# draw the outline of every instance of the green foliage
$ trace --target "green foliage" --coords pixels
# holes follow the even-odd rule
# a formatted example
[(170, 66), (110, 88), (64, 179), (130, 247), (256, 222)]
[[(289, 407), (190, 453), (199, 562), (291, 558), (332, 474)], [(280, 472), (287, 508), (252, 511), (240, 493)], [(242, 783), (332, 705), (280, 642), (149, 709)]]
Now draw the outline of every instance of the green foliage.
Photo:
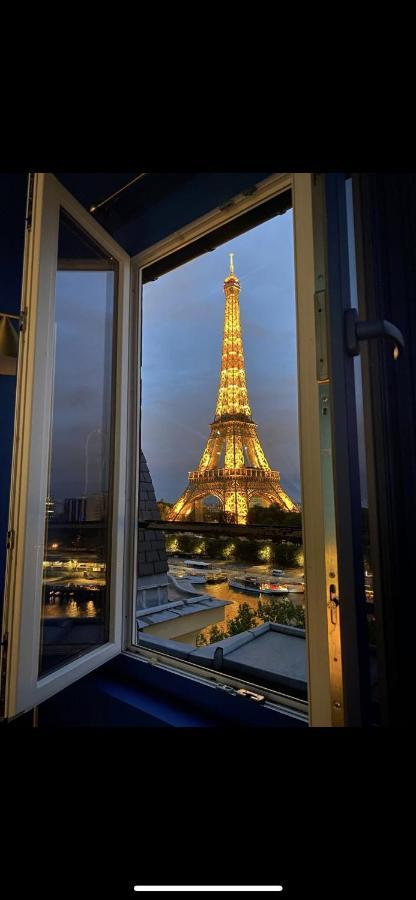
[(281, 567), (292, 568), (296, 567), (298, 563), (297, 559), (300, 548), (295, 544), (287, 542), (280, 542), (273, 545), (273, 557), (274, 563)]
[(288, 599), (275, 596), (271, 596), (266, 600), (259, 600), (258, 605), (258, 616), (264, 622), (268, 621), (281, 624), (304, 629), (305, 627), (305, 612), (303, 606), (298, 606)]
[(294, 525), (301, 527), (301, 513), (295, 512), (289, 512), (280, 508), (276, 503), (268, 507), (263, 507), (259, 505), (255, 505), (249, 509), (248, 516), (248, 524), (254, 524)]
[(210, 537), (206, 539), (206, 553), (208, 557), (213, 559), (218, 558), (222, 556), (222, 552), (224, 545), (224, 541), (220, 538), (214, 537)]
[(240, 561), (250, 563), (257, 563), (259, 545), (256, 541), (239, 538), (235, 541), (236, 547), (235, 554), (235, 558)]
[(200, 539), (197, 535), (187, 534), (179, 534), (178, 537), (178, 547), (181, 552), (187, 554), (191, 554), (196, 553), (198, 547), (200, 543)]
[(199, 633), (196, 638), (196, 646), (198, 647), (205, 646), (209, 643), (206, 637), (201, 633)]
[(223, 640), (228, 636), (226, 630), (220, 628), (216, 625), (213, 625), (210, 630), (209, 635), (209, 643), (214, 643)]
[(228, 622), (228, 626), (227, 630), (228, 636), (233, 636), (255, 627), (257, 623), (256, 614), (249, 605), (248, 603), (241, 603), (239, 610), (236, 616)]

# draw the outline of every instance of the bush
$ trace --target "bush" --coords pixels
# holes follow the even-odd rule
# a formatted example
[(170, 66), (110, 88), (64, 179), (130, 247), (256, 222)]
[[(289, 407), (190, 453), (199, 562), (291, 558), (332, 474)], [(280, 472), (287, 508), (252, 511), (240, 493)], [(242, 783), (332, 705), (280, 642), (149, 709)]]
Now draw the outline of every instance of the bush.
[(258, 616), (264, 622), (270, 622), (305, 629), (305, 611), (303, 606), (298, 606), (288, 599), (276, 597), (271, 597), (266, 601), (259, 600), (258, 607)]
[(222, 552), (225, 542), (219, 538), (214, 537), (210, 537), (206, 539), (206, 555), (210, 558), (214, 559), (222, 556)]
[(233, 636), (251, 629), (257, 624), (256, 613), (251, 608), (248, 603), (240, 603), (239, 611), (235, 617), (229, 621), (227, 631), (228, 636)]
[(274, 563), (282, 567), (295, 568), (298, 564), (298, 555), (301, 549), (298, 545), (287, 542), (280, 542), (273, 545), (273, 553)]

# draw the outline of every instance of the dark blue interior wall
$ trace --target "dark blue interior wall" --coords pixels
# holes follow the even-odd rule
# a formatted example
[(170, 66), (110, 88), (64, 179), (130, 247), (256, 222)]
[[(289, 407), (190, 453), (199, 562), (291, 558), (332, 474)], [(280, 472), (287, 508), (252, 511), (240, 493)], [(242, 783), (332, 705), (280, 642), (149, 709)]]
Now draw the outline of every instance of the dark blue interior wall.
[[(0, 312), (19, 313), (20, 309), (24, 243), (27, 178), (27, 174), (0, 173)], [(0, 601), (1, 609), (3, 602), (5, 564), (6, 558), (6, 542), (9, 502), (16, 378), (11, 376), (0, 375)]]

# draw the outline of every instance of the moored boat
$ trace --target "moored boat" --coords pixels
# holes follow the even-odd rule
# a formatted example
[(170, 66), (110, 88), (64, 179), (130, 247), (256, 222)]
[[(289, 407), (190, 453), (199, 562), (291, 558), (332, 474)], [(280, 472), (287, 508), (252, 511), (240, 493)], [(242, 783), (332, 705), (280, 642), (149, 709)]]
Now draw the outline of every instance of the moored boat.
[(246, 577), (240, 580), (235, 578), (228, 579), (228, 585), (234, 588), (248, 593), (261, 594), (275, 594), (287, 595), (288, 591), (285, 586), (278, 584), (274, 584), (271, 582), (263, 582), (253, 577)]
[(287, 589), (288, 593), (304, 594), (304, 584), (300, 582), (294, 582), (292, 583), (287, 583), (284, 585)]

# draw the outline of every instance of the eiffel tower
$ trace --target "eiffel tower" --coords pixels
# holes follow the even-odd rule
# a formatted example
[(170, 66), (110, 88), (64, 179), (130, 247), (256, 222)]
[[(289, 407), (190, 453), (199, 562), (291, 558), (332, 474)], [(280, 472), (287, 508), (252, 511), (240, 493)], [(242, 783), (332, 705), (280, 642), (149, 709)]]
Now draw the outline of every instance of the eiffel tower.
[(188, 473), (189, 479), (188, 486), (166, 516), (167, 520), (184, 520), (194, 511), (196, 521), (203, 520), (203, 499), (209, 496), (215, 496), (231, 522), (238, 524), (246, 524), (250, 502), (258, 498), (267, 506), (276, 503), (279, 507), (288, 511), (298, 511), (299, 507), (281, 487), (279, 472), (270, 468), (257, 435), (257, 426), (252, 419), (247, 390), (241, 328), (239, 299), (240, 283), (234, 272), (234, 254), (230, 252), (230, 271), (224, 282), (225, 308), (221, 370), (215, 417), (210, 426), (211, 432), (197, 469)]

